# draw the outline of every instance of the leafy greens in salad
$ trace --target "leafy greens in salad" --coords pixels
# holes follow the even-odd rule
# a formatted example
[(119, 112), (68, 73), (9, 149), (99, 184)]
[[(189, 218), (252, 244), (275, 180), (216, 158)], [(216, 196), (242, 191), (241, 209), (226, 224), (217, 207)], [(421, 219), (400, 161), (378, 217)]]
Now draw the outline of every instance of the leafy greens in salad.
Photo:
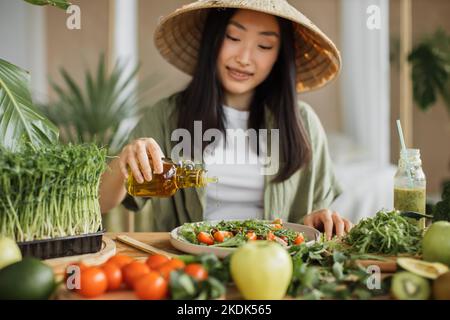
[(250, 240), (264, 240), (275, 241), (286, 247), (303, 243), (305, 239), (303, 234), (289, 229), (285, 228), (281, 219), (277, 219), (273, 221), (252, 220), (241, 221), (222, 221), (218, 223), (210, 223), (206, 222), (198, 223), (188, 223), (183, 225), (179, 230), (179, 234), (187, 241), (193, 244), (199, 245), (219, 247), (232, 248), (238, 247)]

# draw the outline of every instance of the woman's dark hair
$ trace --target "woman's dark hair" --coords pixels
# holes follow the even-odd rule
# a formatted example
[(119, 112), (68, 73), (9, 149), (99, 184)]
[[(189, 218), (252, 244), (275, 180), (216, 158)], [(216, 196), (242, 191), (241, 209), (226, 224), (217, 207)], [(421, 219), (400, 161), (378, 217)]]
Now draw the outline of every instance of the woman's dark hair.
[[(265, 105), (273, 115), (275, 127), (270, 129), (279, 129), (280, 145), (280, 169), (273, 182), (284, 182), (311, 160), (311, 148), (310, 143), (298, 112), (296, 88), (296, 72), (294, 38), (294, 32), (292, 22), (278, 17), (281, 33), (281, 46), (279, 56), (271, 72), (265, 81), (257, 87), (250, 108), (249, 129), (265, 129)], [(202, 121), (203, 132), (212, 128), (217, 129), (225, 134), (225, 117), (223, 109), (224, 96), (217, 69), (217, 61), (229, 21), (237, 9), (211, 9), (206, 20), (196, 68), (192, 80), (185, 90), (178, 96), (178, 126), (194, 133), (194, 121)]]

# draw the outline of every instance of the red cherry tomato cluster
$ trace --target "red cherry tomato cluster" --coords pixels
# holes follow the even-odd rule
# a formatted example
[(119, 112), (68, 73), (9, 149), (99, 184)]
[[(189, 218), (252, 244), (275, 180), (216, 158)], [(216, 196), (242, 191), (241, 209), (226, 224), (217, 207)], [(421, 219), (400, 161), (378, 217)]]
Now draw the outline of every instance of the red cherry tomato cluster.
[[(80, 288), (75, 291), (86, 298), (93, 298), (98, 297), (108, 292), (120, 290), (133, 290), (137, 297), (144, 300), (160, 300), (169, 298), (169, 283), (171, 271), (181, 270), (193, 278), (199, 281), (205, 281), (208, 277), (208, 271), (200, 264), (192, 264), (186, 265), (183, 261), (176, 258), (171, 259), (162, 255), (150, 255), (145, 262), (134, 260), (133, 258), (123, 255), (116, 255), (100, 266), (90, 267), (80, 263), (74, 265), (79, 267), (80, 275)], [(67, 269), (66, 276), (69, 275), (69, 269)]]

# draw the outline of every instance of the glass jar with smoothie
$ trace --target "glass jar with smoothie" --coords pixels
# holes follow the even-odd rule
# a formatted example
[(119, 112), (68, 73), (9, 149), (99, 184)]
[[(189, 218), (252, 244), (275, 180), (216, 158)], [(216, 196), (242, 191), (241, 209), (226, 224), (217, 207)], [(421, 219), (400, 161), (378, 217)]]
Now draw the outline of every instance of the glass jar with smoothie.
[[(397, 173), (394, 180), (394, 209), (401, 211), (411, 211), (426, 214), (426, 178), (422, 168), (422, 163), (420, 155), (420, 150), (414, 149), (401, 150)], [(425, 219), (421, 219), (420, 222), (421, 227), (425, 228)]]

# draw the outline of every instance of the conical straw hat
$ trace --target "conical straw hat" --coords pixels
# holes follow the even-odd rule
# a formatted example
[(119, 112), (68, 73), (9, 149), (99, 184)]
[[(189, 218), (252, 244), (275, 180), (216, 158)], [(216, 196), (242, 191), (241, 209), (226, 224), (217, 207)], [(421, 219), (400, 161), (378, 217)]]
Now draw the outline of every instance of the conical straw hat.
[(155, 32), (155, 44), (162, 56), (171, 64), (187, 74), (192, 75), (195, 69), (204, 25), (209, 9), (216, 8), (230, 8), (254, 10), (287, 19), (293, 22), (296, 38), (297, 92), (305, 92), (322, 87), (331, 80), (339, 73), (341, 66), (341, 59), (340, 54), (333, 42), (315, 25), (305, 16), (285, 0), (199, 0), (181, 7), (161, 20)]

